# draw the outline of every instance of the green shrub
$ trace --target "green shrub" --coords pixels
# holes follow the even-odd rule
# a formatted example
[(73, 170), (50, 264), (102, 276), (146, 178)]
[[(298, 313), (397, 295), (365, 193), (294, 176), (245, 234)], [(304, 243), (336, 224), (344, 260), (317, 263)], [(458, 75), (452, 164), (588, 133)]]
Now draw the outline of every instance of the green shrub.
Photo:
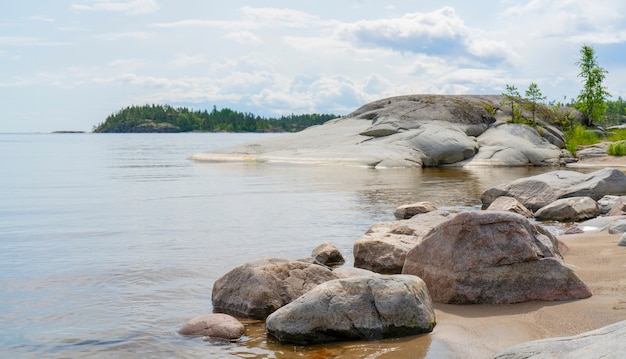
[(586, 127), (579, 124), (575, 124), (571, 130), (565, 132), (566, 143), (566, 147), (572, 154), (576, 155), (576, 150), (578, 146), (585, 146), (590, 145), (601, 142), (602, 138), (595, 132), (591, 130)]
[(625, 156), (626, 154), (626, 141), (622, 140), (623, 141), (618, 141), (611, 144), (609, 146), (607, 151), (609, 155), (616, 156)]

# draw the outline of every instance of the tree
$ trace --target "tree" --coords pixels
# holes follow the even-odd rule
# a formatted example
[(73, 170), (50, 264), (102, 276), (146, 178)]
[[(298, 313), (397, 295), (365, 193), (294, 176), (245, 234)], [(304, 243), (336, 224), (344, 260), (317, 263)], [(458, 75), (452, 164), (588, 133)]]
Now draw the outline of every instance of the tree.
[(601, 120), (606, 111), (607, 107), (606, 100), (610, 95), (602, 83), (605, 78), (608, 71), (598, 65), (597, 59), (595, 55), (595, 50), (590, 45), (583, 45), (580, 50), (581, 58), (576, 64), (580, 67), (580, 72), (578, 75), (582, 80), (583, 86), (576, 102), (575, 107), (582, 112), (584, 116), (583, 125), (588, 126), (593, 126), (595, 122)]
[(537, 84), (532, 82), (528, 88), (525, 93), (527, 102), (529, 100), (529, 105), (532, 115), (533, 123), (536, 123), (536, 118), (537, 104), (542, 101), (546, 100), (546, 96), (543, 96)]
[(508, 101), (511, 107), (511, 111), (512, 121), (517, 121), (521, 116), (521, 112), (517, 104), (520, 100), (521, 96), (517, 88), (513, 85), (506, 84), (506, 92), (502, 94)]

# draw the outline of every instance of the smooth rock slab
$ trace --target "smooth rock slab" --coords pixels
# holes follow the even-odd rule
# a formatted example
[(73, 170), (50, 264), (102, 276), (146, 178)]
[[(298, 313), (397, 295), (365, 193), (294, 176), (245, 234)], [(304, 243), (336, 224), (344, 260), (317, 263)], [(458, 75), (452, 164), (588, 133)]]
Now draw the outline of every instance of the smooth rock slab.
[(585, 298), (591, 296), (591, 292), (572, 270), (564, 265), (561, 259), (558, 240), (544, 228), (515, 213), (494, 211), (470, 211), (457, 214), (451, 219), (438, 225), (417, 245), (407, 254), (402, 274), (415, 274), (426, 282), (433, 300), (439, 302), (457, 304), (490, 303), (497, 304), (512, 303), (536, 300), (565, 300)]
[(432, 302), (425, 284), (419, 277), (408, 275), (392, 275), (392, 276), (358, 277), (334, 280), (321, 284), (296, 300), (272, 313), (266, 320), (266, 331), (282, 342), (294, 343), (303, 345), (343, 340), (372, 340), (413, 335), (432, 331), (436, 323)]
[(214, 284), (212, 294), (212, 303), (215, 311), (234, 314), (240, 317), (259, 319), (265, 319), (269, 314), (320, 284), (329, 280), (338, 278), (330, 268), (315, 264), (276, 258), (270, 258), (251, 261), (237, 267), (218, 279)]
[(575, 336), (567, 337), (553, 338), (538, 340), (520, 344), (510, 348), (496, 355), (494, 359), (524, 359), (528, 358), (539, 359), (585, 359), (594, 358), (617, 359), (624, 358), (626, 351), (626, 320), (599, 329), (583, 333)]
[(235, 318), (229, 315), (220, 313), (214, 313), (196, 317), (187, 322), (178, 332), (179, 334), (189, 336), (204, 336), (214, 338), (218, 338), (230, 340), (234, 340), (238, 339), (245, 334), (245, 326)]

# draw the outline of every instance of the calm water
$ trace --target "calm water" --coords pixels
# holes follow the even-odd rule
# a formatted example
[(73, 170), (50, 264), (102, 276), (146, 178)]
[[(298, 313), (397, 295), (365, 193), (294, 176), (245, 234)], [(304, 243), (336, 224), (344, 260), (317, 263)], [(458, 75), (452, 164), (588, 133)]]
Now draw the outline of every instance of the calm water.
[(220, 358), (364, 357), (373, 358), (398, 357), (438, 357), (446, 348), (425, 336), (366, 343), (344, 343), (313, 347), (284, 346), (267, 339), (260, 324), (248, 325), (248, 335), (237, 343), (225, 344), (181, 337), (175, 332), (190, 318), (211, 312), (211, 290), (214, 280), (244, 261), (265, 257), (299, 258), (309, 256), (312, 249), (327, 240), (339, 247), (352, 264), (352, 244), (375, 222), (393, 220), (393, 210), (400, 204), (428, 200), (439, 206), (480, 206), (480, 193), (493, 185), (546, 171), (542, 169), (420, 169), (378, 170), (358, 168), (296, 166), (263, 164), (208, 164), (186, 160), (193, 153), (275, 135), (193, 133), (189, 134), (0, 134), (0, 321), (0, 356), (15, 358), (139, 357)]

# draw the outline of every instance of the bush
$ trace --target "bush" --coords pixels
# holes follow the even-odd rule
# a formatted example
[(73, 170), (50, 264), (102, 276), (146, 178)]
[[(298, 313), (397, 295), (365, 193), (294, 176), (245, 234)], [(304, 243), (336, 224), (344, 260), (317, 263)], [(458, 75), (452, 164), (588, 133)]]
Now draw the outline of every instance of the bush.
[(622, 156), (626, 155), (626, 141), (622, 140), (623, 141), (618, 141), (611, 144), (609, 146), (607, 151), (609, 155), (616, 156)]
[(576, 155), (576, 150), (578, 146), (585, 146), (590, 145), (601, 142), (601, 137), (595, 132), (591, 130), (586, 127), (579, 124), (575, 124), (571, 130), (565, 132), (566, 144), (566, 148), (574, 155)]

